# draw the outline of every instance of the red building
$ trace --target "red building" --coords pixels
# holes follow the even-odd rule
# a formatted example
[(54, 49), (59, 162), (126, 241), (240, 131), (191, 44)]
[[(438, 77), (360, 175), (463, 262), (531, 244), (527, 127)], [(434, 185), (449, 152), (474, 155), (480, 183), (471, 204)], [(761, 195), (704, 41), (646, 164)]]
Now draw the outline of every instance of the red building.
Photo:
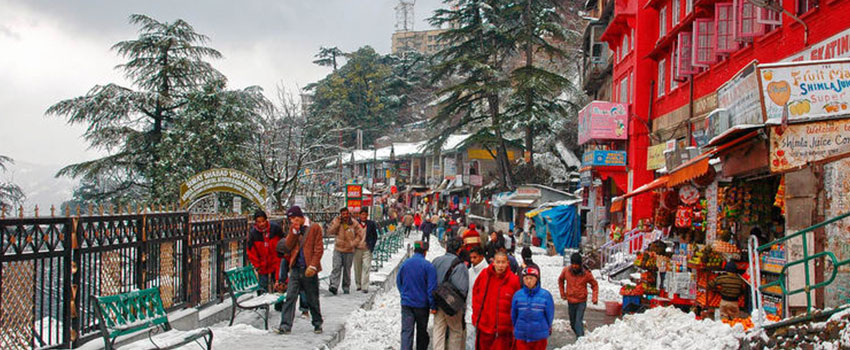
[[(647, 149), (653, 145), (657, 148), (666, 143), (681, 148), (693, 147), (697, 151), (715, 135), (710, 131), (708, 115), (718, 107), (717, 90), (754, 61), (761, 63), (850, 57), (850, 0), (739, 0), (725, 1), (709, 0), (613, 0), (613, 12), (601, 38), (612, 51), (613, 66), (611, 80), (613, 101), (628, 103), (630, 116), (628, 148), (630, 191), (654, 179), (653, 170), (662, 170), (664, 163), (647, 159)], [(633, 203), (626, 205), (626, 215), (631, 214), (631, 223), (652, 216), (647, 194), (632, 197)]]

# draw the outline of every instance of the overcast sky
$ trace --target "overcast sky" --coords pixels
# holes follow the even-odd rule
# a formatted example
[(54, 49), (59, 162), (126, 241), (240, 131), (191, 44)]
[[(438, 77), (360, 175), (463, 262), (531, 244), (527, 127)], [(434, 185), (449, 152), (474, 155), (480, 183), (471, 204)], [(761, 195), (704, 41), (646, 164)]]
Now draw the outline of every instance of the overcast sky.
[[(57, 101), (82, 95), (95, 85), (113, 82), (129, 86), (114, 66), (123, 62), (110, 48), (117, 41), (137, 38), (137, 28), (128, 23), (128, 16), (136, 13), (148, 15), (160, 21), (172, 21), (179, 18), (189, 22), (197, 31), (210, 37), (208, 45), (220, 51), (225, 58), (211, 63), (228, 77), (231, 89), (259, 84), (270, 97), (279, 81), (288, 86), (302, 86), (322, 78), (329, 70), (310, 63), (320, 46), (337, 46), (347, 52), (368, 44), (381, 53), (388, 53), (395, 21), (394, 8), (398, 0), (288, 0), (266, 1), (252, 0), (160, 1), (156, 0), (136, 1), (101, 0), (94, 1), (0, 0), (0, 154), (31, 163), (64, 165), (98, 157), (81, 138), (85, 126), (68, 126), (62, 118), (44, 116), (44, 111)], [(417, 0), (415, 8), (416, 30), (428, 29), (426, 18), (441, 5), (441, 0)]]

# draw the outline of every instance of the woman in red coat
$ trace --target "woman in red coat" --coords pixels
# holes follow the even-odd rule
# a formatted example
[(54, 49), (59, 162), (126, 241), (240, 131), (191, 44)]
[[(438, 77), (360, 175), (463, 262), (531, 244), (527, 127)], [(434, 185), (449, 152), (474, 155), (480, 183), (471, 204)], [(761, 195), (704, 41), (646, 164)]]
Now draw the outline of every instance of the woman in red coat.
[(506, 253), (500, 252), (495, 255), (494, 261), (476, 280), (473, 287), (472, 321), (477, 333), (476, 350), (512, 350), (514, 345), (513, 328), (511, 318), (511, 305), (514, 294), (521, 286), (518, 278), (509, 268), (509, 261)]

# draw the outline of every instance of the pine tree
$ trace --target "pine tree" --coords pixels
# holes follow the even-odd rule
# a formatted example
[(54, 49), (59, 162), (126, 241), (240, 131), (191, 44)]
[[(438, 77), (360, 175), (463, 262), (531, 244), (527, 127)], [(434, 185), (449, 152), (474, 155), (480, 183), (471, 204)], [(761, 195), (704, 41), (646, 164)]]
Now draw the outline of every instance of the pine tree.
[(144, 194), (139, 200), (160, 201), (176, 189), (165, 187), (159, 148), (164, 134), (179, 119), (181, 110), (187, 103), (187, 96), (208, 82), (225, 80), (223, 76), (204, 59), (221, 57), (219, 51), (203, 45), (209, 38), (196, 32), (192, 26), (180, 19), (173, 22), (161, 22), (144, 15), (132, 15), (129, 22), (140, 27), (138, 38), (117, 43), (111, 48), (128, 61), (117, 66), (132, 83), (133, 89), (112, 83), (94, 86), (86, 95), (58, 102), (47, 110), (46, 115), (65, 116), (70, 124), (83, 124), (88, 126), (84, 136), (92, 148), (104, 150), (110, 154), (106, 157), (71, 165), (61, 169), (57, 176), (68, 175), (81, 178), (91, 184), (104, 177), (111, 178), (110, 187), (97, 192), (101, 198), (119, 197), (128, 191)]
[[(11, 210), (13, 205), (21, 205), (25, 199), (25, 195), (19, 186), (9, 181), (0, 181), (0, 209)], [(15, 163), (11, 158), (0, 155), (0, 171), (5, 172), (7, 163), (11, 164)]]
[(328, 66), (333, 67), (333, 71), (336, 72), (338, 68), (338, 63), (337, 58), (346, 56), (347, 55), (337, 47), (320, 47), (319, 52), (315, 56), (317, 59), (313, 61), (313, 63), (322, 66)]
[(447, 86), (438, 92), (442, 100), (438, 115), (431, 120), (432, 127), (443, 131), (429, 142), (432, 148), (437, 149), (451, 134), (468, 127), (481, 126), (488, 128), (499, 141), (496, 157), (503, 187), (509, 188), (513, 186), (511, 176), (511, 165), (508, 159), (504, 133), (508, 126), (502, 107), (503, 99), (509, 91), (511, 82), (504, 70), (507, 62), (516, 51), (515, 42), (507, 30), (510, 24), (510, 8), (505, 0), (447, 0), (443, 3), (454, 5), (449, 9), (438, 9), (428, 21), (436, 27), (449, 26), (439, 37), (440, 41), (450, 45), (435, 55), (436, 62), (433, 68), (433, 81)]

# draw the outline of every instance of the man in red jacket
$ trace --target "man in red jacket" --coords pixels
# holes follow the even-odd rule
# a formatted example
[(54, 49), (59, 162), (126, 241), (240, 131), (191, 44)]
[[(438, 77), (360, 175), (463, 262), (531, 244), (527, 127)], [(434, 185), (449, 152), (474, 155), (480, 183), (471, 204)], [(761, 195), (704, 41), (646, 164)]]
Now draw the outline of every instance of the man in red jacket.
[(511, 319), (511, 304), (515, 292), (520, 289), (520, 283), (518, 278), (509, 268), (509, 261), (506, 253), (500, 252), (495, 255), (493, 263), (478, 276), (473, 287), (473, 296), (472, 321), (477, 331), (476, 350), (511, 350), (514, 344), (513, 327)]
[(266, 213), (261, 210), (257, 210), (254, 215), (254, 226), (250, 229), (247, 245), (247, 254), (250, 261), (256, 270), (259, 278), (259, 285), (266, 291), (272, 291), (268, 288), (273, 284), (279, 273), (281, 258), (277, 256), (276, 248), (279, 240), (284, 237), (282, 229), (279, 225), (269, 222)]
[(584, 335), (583, 324), (583, 319), (588, 295), (587, 286), (591, 285), (593, 293), (592, 302), (598, 304), (598, 284), (593, 276), (592, 272), (586, 269), (582, 265), (582, 256), (578, 253), (573, 253), (571, 256), (570, 266), (564, 268), (558, 279), (558, 287), (561, 298), (567, 300), (571, 327), (574, 331), (577, 338)]

